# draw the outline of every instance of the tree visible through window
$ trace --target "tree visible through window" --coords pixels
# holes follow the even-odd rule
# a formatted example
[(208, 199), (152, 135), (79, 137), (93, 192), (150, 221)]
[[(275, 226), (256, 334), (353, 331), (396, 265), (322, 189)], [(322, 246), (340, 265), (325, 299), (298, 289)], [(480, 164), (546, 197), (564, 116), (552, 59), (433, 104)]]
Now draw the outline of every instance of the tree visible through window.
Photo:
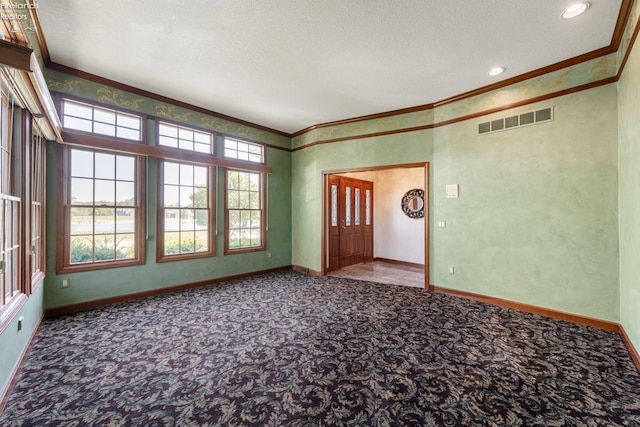
[(212, 232), (214, 224), (212, 214), (210, 190), (211, 171), (209, 167), (168, 161), (161, 161), (161, 197), (159, 221), (159, 260), (168, 260), (179, 256), (183, 257), (206, 256), (213, 255), (214, 251)]
[(264, 238), (263, 184), (263, 175), (259, 173), (230, 170), (226, 170), (226, 203), (227, 229), (226, 248), (228, 252), (240, 250), (253, 250), (264, 249), (265, 245)]

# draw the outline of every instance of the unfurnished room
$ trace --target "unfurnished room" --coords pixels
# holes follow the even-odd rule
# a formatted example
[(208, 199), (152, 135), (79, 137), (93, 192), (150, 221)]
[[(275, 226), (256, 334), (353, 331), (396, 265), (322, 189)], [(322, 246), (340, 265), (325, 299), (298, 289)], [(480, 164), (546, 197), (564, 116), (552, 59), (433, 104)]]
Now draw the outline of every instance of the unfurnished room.
[(640, 3), (636, 0), (405, 0), (216, 0), (212, 1), (0, 0), (0, 426), (640, 426), (640, 44)]

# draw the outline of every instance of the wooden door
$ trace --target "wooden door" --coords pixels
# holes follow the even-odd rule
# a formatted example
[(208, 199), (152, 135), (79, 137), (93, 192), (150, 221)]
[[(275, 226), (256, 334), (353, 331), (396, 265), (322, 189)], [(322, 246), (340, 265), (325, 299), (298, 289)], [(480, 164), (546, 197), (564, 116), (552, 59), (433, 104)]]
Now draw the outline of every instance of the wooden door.
[(328, 242), (329, 246), (328, 261), (328, 271), (334, 270), (350, 265), (373, 260), (373, 186), (372, 182), (330, 175), (327, 180), (328, 208)]

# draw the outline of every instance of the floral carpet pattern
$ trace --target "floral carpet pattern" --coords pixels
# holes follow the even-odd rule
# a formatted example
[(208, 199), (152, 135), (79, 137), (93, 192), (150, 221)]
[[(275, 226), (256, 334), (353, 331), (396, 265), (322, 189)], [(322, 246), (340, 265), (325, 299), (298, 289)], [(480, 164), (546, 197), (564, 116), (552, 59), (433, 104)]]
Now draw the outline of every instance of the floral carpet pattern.
[(0, 419), (1, 426), (552, 426), (640, 426), (640, 376), (618, 334), (415, 288), (357, 281), (332, 277), (314, 277), (294, 272), (282, 272), (114, 305), (44, 321)]

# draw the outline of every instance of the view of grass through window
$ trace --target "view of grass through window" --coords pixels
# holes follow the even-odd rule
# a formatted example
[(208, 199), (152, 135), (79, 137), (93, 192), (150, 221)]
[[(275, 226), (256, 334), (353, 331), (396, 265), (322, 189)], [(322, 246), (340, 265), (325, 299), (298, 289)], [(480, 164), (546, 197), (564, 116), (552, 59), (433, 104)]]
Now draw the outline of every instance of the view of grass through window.
[(132, 259), (136, 256), (135, 238), (136, 198), (136, 173), (135, 158), (131, 156), (96, 152), (77, 149), (71, 149), (70, 204), (70, 263), (74, 264)]
[(164, 216), (164, 255), (172, 255), (205, 252), (209, 251), (209, 213), (209, 167), (163, 161), (163, 204)]

